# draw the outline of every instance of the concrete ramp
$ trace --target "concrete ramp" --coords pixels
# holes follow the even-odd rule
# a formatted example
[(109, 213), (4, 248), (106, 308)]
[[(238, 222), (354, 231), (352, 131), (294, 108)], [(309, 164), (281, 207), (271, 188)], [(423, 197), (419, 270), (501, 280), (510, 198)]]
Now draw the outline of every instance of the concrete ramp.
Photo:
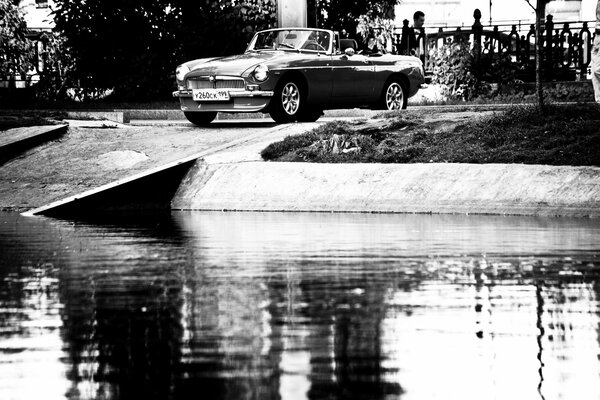
[(189, 210), (297, 211), (349, 212), (440, 213), (460, 213), (600, 217), (600, 167), (560, 167), (539, 165), (495, 164), (333, 164), (251, 162), (215, 164), (198, 161), (187, 174), (171, 202), (172, 209)]

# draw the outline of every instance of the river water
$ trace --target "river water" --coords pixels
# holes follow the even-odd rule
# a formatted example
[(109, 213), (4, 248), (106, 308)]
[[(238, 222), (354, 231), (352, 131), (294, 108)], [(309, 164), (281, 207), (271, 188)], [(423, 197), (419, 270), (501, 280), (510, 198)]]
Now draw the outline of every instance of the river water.
[(176, 212), (164, 217), (84, 222), (25, 217), (12, 213), (0, 213), (0, 399), (478, 399), (600, 399), (600, 220), (586, 219), (435, 215), (228, 213)]

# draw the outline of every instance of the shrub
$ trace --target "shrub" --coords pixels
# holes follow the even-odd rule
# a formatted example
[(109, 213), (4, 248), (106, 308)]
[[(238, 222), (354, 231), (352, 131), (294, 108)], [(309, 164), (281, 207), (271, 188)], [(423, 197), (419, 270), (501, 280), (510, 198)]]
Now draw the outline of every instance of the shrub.
[[(66, 45), (65, 38), (58, 34), (44, 34), (40, 39), (42, 45), (39, 54), (43, 67), (40, 73), (40, 80), (35, 86), (35, 95), (38, 100), (47, 101), (63, 101), (69, 98), (68, 89), (74, 90), (78, 89), (76, 83), (73, 79), (73, 75), (75, 66), (75, 61)], [(87, 92), (79, 94), (85, 99), (94, 98), (94, 96)]]
[(0, 77), (9, 77), (17, 75), (25, 75), (33, 66), (33, 62), (35, 54), (31, 41), (26, 37), (27, 31), (26, 24), (18, 7), (10, 0), (0, 0)]
[(470, 43), (466, 41), (457, 41), (446, 45), (431, 54), (431, 61), (433, 65), (433, 76), (432, 83), (443, 85), (447, 96), (457, 99), (470, 100), (477, 97), (493, 97), (497, 95), (497, 85), (491, 84), (508, 83), (514, 83), (517, 68), (508, 54), (496, 54), (492, 53), (482, 54), (477, 64)]
[(478, 81), (473, 71), (473, 56), (468, 42), (460, 41), (447, 44), (432, 53), (430, 59), (433, 66), (433, 74), (432, 83), (443, 85), (446, 89), (447, 93), (450, 97), (467, 99), (471, 93), (476, 92)]

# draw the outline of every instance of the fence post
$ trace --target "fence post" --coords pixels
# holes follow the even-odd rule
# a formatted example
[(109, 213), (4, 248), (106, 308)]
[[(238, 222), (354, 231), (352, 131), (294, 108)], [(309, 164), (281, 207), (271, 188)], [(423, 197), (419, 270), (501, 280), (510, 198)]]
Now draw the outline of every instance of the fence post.
[(463, 36), (461, 27), (457, 27), (453, 38), (453, 41), (457, 43), (462, 43), (464, 40), (464, 36)]
[[(537, 41), (537, 37), (535, 33), (535, 24), (531, 24), (530, 29), (526, 37), (526, 51), (527, 63), (528, 67), (534, 67), (535, 61), (535, 45)], [(533, 38), (533, 50), (532, 52), (531, 40)]]
[(480, 67), (480, 61), (482, 48), (481, 44), (483, 28), (481, 22), (481, 12), (479, 9), (475, 9), (473, 14), (474, 20), (472, 27), (474, 37), (473, 42), (474, 68), (476, 73), (478, 77), (480, 73), (479, 69)]
[(553, 16), (549, 14), (546, 18), (545, 27), (545, 40), (543, 44), (545, 51), (545, 57), (543, 65), (544, 66), (543, 70), (548, 78), (552, 75), (553, 55), (553, 35), (554, 29)]
[(417, 55), (425, 65), (428, 54), (428, 49), (427, 36), (424, 28), (417, 28), (419, 31), (415, 30), (417, 50)]
[(587, 68), (589, 64), (591, 59), (592, 39), (591, 33), (589, 30), (587, 22), (583, 22), (583, 27), (580, 33), (580, 41), (581, 45), (580, 56), (581, 79), (583, 80), (587, 78)]
[(573, 33), (571, 40), (571, 44), (570, 46), (572, 50), (571, 53), (570, 64), (568, 65), (573, 65), (576, 72), (575, 80), (579, 80), (579, 75), (578, 68), (580, 68), (581, 41), (578, 33)]
[(572, 55), (572, 36), (569, 25), (568, 23), (564, 23), (562, 32), (560, 33), (559, 42), (560, 49), (559, 53), (561, 58), (560, 62), (562, 67), (567, 67), (567, 68), (571, 65)]
[(490, 49), (491, 53), (497, 53), (498, 55), (502, 53), (502, 50), (500, 40), (499, 32), (499, 28), (496, 24), (493, 29), (491, 40), (490, 39), (491, 44)]
[(438, 32), (436, 36), (436, 41), (435, 48), (437, 51), (440, 47), (439, 43), (441, 38), (442, 42), (442, 47), (445, 43), (445, 40), (443, 34), (443, 28), (441, 27), (439, 27)]
[(409, 21), (406, 19), (404, 19), (402, 28), (401, 37), (400, 43), (398, 49), (398, 53), (402, 55), (409, 55), (410, 53), (410, 38), (409, 40), (410, 34)]
[(507, 48), (509, 56), (514, 57), (513, 61), (517, 61), (521, 58), (519, 57), (520, 43), (520, 37), (517, 31), (517, 26), (512, 24), (512, 29), (509, 35), (508, 40), (508, 44)]

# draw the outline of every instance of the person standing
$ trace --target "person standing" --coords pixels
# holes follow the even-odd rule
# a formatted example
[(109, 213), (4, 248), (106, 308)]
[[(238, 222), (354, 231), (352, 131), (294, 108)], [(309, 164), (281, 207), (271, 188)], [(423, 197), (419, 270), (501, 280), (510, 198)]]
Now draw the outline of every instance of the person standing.
[(408, 28), (408, 20), (404, 20), (404, 25), (400, 45), (399, 54), (410, 55), (418, 55), (418, 38), (420, 34), (423, 30), (423, 26), (425, 21), (425, 14), (421, 11), (416, 11), (413, 16), (413, 26)]
[(421, 11), (416, 11), (413, 16), (413, 26), (411, 31), (411, 35), (409, 37), (410, 45), (409, 43), (411, 53), (414, 55), (418, 55), (419, 46), (418, 39), (423, 30), (423, 26), (425, 21), (425, 14)]
[(598, 0), (596, 10), (596, 17), (595, 34), (592, 51), (591, 64), (592, 82), (594, 90), (595, 101), (600, 104), (600, 0)]

